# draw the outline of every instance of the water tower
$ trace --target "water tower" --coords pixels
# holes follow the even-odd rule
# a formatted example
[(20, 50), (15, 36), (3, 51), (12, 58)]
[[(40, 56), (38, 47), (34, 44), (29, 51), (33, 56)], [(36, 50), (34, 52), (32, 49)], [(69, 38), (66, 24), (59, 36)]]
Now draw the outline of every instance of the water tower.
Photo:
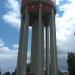
[[(27, 56), (28, 42), (28, 36), (29, 26), (32, 26), (32, 40), (31, 47), (32, 45), (31, 50), (31, 57), (30, 72), (35, 74), (36, 75), (45, 75), (45, 70), (46, 70), (46, 75), (50, 75), (51, 72), (51, 75), (58, 75), (57, 62), (57, 57), (56, 42), (56, 34), (55, 19), (56, 10), (55, 7), (55, 0), (22, 0), (21, 5), (21, 24), (20, 37), (19, 46), (18, 57), (17, 66), (16, 75), (26, 75), (27, 60)], [(44, 62), (45, 58), (44, 53), (45, 55), (44, 50), (44, 42), (46, 45), (46, 69), (43, 69), (45, 68)], [(46, 32), (45, 36), (44, 33), (44, 32)], [(46, 42), (43, 41), (46, 40)], [(45, 31), (44, 29), (45, 27)]]

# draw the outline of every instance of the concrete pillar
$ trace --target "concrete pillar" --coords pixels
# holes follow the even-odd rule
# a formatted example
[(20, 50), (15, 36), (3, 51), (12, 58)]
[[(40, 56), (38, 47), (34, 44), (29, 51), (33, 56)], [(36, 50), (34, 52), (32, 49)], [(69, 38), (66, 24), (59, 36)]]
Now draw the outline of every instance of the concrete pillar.
[[(43, 24), (43, 20), (42, 20), (42, 4), (41, 3), (39, 4), (40, 8), (39, 8), (39, 50), (40, 51), (39, 53), (41, 57), (40, 57), (40, 60), (41, 62), (39, 63), (41, 67), (41, 73), (39, 75), (44, 75), (44, 24)], [(41, 64), (40, 63), (41, 63)]]
[(25, 16), (25, 22), (23, 24), (23, 20), (22, 18), (21, 25), (20, 38), (19, 45), (18, 58), (17, 64), (16, 75), (26, 75), (26, 71), (27, 59), (27, 55), (28, 41), (28, 30), (29, 20), (28, 7), (26, 5)]
[[(39, 13), (37, 17), (35, 16), (33, 21), (33, 25), (32, 25), (32, 50), (31, 50), (31, 72), (34, 72), (35, 73), (35, 75), (43, 75), (44, 72), (44, 64), (43, 63), (44, 63), (44, 26), (42, 25), (42, 13), (41, 13), (41, 7), (39, 8)], [(41, 6), (41, 5), (40, 5)]]
[(46, 75), (50, 75), (50, 40), (49, 42), (50, 38), (49, 40), (50, 36), (50, 29), (49, 31), (50, 27), (51, 26), (47, 26), (46, 29)]
[(50, 53), (51, 57), (50, 55), (51, 59), (50, 57), (51, 61), (51, 75), (58, 75), (58, 71), (57, 60), (57, 55), (56, 42), (56, 34), (55, 21), (55, 16), (53, 8), (52, 9), (50, 20)]
[(39, 41), (38, 43), (38, 36), (39, 38), (38, 33), (39, 35), (38, 30), (38, 25), (39, 21), (38, 23), (38, 17), (37, 19), (35, 18), (34, 17), (35, 21), (33, 22), (32, 29), (32, 42), (31, 55), (31, 72), (34, 72), (36, 74), (34, 75), (38, 75), (39, 65), (38, 61), (39, 62), (40, 62), (39, 59), (40, 59), (39, 56), (39, 50), (38, 45)]

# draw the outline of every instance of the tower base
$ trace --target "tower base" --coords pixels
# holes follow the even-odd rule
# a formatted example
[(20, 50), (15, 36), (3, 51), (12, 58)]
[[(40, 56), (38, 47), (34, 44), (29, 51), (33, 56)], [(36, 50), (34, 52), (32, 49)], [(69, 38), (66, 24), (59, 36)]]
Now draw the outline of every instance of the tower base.
[(31, 73), (30, 72), (26, 73), (26, 75), (35, 75), (35, 73)]

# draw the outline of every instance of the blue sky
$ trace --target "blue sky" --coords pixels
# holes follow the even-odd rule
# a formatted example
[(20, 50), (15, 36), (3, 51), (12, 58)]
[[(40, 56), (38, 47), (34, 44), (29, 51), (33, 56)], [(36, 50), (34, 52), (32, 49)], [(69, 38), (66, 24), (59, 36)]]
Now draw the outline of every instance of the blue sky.
[[(15, 44), (13, 43), (18, 43), (19, 33), (18, 29), (17, 31), (16, 28), (11, 27), (9, 23), (5, 22), (2, 17), (4, 16), (2, 15), (5, 15), (9, 10), (6, 6), (7, 0), (3, 1), (1, 0), (0, 3), (0, 38), (1, 38), (6, 42), (5, 45), (11, 47), (11, 45)], [(12, 17), (11, 16), (11, 18), (12, 18)], [(11, 41), (11, 39), (12, 39), (12, 40)]]
[[(17, 57), (18, 44), (19, 40), (20, 24), (20, 1), (18, 0), (0, 0), (0, 65), (2, 69), (2, 70), (7, 71), (11, 71), (15, 70)], [(75, 36), (73, 34), (75, 31), (75, 0), (56, 0), (57, 11), (56, 18), (56, 25), (57, 42), (58, 58), (58, 63), (59, 67), (62, 71), (66, 71), (67, 69), (67, 62), (66, 64), (67, 56), (67, 52), (75, 52)], [(31, 48), (29, 43), (28, 51), (29, 49), (28, 54), (28, 62), (30, 58), (30, 50)], [(30, 31), (29, 32), (29, 42), (30, 44), (31, 29), (29, 26)]]

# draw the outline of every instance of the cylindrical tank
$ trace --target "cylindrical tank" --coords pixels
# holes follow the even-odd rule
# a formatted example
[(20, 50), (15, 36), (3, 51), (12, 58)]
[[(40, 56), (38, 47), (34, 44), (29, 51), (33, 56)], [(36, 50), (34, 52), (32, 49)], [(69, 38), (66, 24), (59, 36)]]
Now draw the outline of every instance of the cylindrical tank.
[(56, 0), (22, 0), (22, 4), (21, 13), (24, 18), (25, 16), (25, 8), (27, 4), (29, 8), (29, 13), (33, 13), (36, 12), (37, 13), (39, 9), (39, 3), (42, 3), (42, 11), (45, 15), (46, 14), (50, 13), (52, 8), (54, 8), (55, 11), (55, 4)]
[[(32, 25), (33, 19), (36, 15), (37, 17), (39, 13), (39, 8), (40, 8), (39, 4), (41, 3), (42, 4), (41, 9), (42, 7), (42, 14), (43, 20), (45, 23), (43, 24), (47, 25), (49, 21), (48, 22), (49, 18), (52, 8), (54, 8), (55, 11), (55, 0), (27, 0), (27, 3), (29, 8), (30, 20), (30, 25)], [(34, 16), (34, 17), (33, 18), (33, 16)]]

